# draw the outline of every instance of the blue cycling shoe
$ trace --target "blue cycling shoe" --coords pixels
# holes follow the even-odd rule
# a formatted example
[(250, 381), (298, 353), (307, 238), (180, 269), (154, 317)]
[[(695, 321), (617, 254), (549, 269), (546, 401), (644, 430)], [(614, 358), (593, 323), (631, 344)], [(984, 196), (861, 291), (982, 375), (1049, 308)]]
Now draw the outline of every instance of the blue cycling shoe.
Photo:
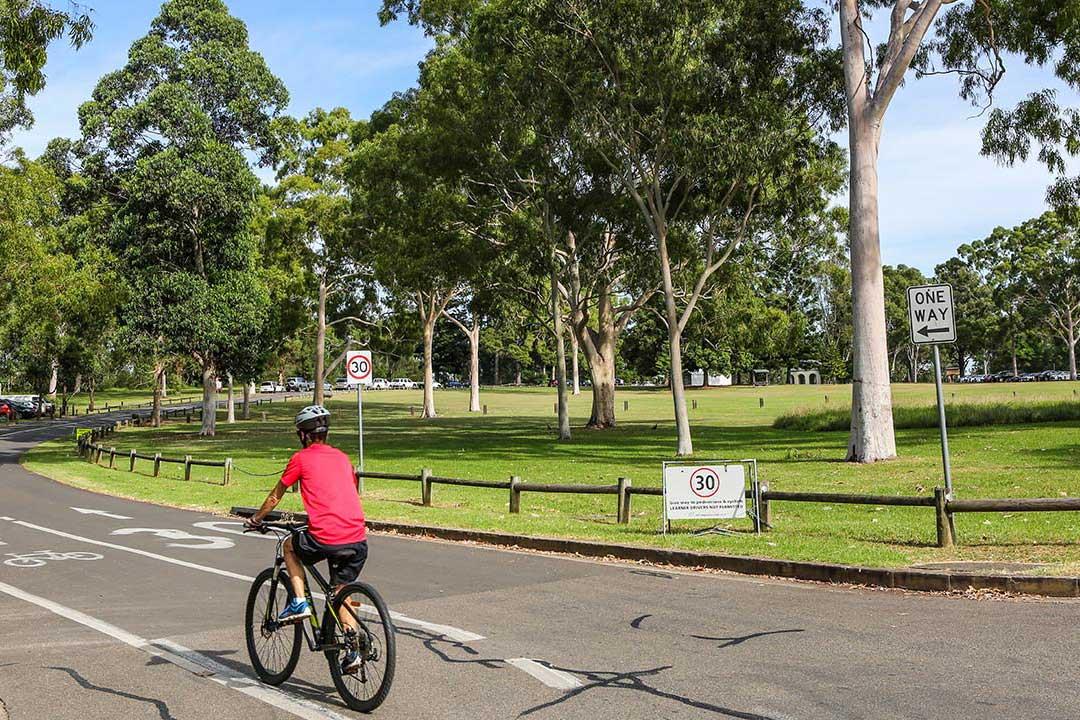
[(300, 598), (293, 598), (290, 602), (279, 615), (277, 619), (279, 623), (292, 623), (302, 620), (311, 616), (311, 609), (306, 599)]

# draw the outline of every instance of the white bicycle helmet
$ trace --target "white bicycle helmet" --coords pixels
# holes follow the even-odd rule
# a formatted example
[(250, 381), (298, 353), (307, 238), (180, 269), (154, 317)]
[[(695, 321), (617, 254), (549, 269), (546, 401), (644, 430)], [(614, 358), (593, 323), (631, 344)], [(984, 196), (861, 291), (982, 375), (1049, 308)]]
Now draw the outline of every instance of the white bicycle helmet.
[(310, 432), (321, 429), (325, 430), (329, 430), (329, 423), (330, 413), (323, 405), (312, 405), (304, 408), (296, 415), (295, 422), (296, 428), (301, 431)]

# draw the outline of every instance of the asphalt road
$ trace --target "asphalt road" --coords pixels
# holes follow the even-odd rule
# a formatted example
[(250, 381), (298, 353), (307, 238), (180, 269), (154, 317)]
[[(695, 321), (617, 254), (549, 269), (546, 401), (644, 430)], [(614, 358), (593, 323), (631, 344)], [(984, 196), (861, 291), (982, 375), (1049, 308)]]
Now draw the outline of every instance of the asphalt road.
[[(399, 618), (397, 677), (388, 701), (375, 715), (387, 718), (772, 718), (1080, 718), (1080, 604), (1076, 601), (985, 601), (670, 571), (375, 534), (364, 578), (378, 587)], [(0, 720), (126, 718), (197, 719), (354, 717), (337, 699), (322, 656), (305, 652), (293, 679), (275, 691), (253, 681), (244, 644), (241, 616), (250, 578), (272, 561), (273, 545), (263, 537), (241, 536), (228, 519), (95, 495), (30, 474), (16, 464), (19, 453), (42, 438), (71, 433), (70, 425), (0, 431)]]

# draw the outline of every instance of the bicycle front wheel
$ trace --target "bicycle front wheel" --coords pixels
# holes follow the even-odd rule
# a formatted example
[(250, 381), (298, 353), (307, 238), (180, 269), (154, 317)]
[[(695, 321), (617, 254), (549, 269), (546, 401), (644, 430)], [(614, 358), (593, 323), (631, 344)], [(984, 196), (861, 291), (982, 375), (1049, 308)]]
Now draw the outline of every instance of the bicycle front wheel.
[[(389, 693), (395, 672), (396, 658), (395, 631), (389, 611), (377, 591), (365, 583), (356, 582), (345, 585), (335, 596), (330, 611), (323, 618), (323, 642), (334, 647), (326, 652), (332, 678), (340, 696), (349, 708), (362, 712), (370, 712), (381, 705)], [(341, 663), (348, 651), (356, 651), (360, 657), (360, 667), (354, 674), (342, 673)]]
[(256, 577), (250, 589), (245, 612), (245, 628), (247, 647), (251, 663), (261, 681), (270, 685), (279, 685), (289, 678), (297, 665), (301, 651), (302, 629), (299, 623), (288, 625), (276, 625), (277, 615), (289, 604), (293, 594), (288, 576), (283, 572), (279, 573), (276, 582), (272, 582), (275, 568), (267, 568)]

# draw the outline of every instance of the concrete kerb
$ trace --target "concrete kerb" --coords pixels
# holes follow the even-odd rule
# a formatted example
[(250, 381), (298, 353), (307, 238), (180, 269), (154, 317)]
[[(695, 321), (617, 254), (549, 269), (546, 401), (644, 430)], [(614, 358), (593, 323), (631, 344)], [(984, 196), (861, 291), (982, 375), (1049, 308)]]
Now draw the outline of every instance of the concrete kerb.
[(696, 568), (809, 581), (932, 592), (964, 592), (970, 590), (991, 590), (1006, 593), (1072, 598), (1080, 597), (1080, 577), (997, 575), (940, 572), (905, 568), (872, 568), (744, 556), (736, 556), (666, 548), (656, 548), (536, 536), (523, 536), (491, 532), (369, 520), (367, 524), (371, 530), (406, 535), (476, 543), (598, 558), (609, 558), (677, 567)]

